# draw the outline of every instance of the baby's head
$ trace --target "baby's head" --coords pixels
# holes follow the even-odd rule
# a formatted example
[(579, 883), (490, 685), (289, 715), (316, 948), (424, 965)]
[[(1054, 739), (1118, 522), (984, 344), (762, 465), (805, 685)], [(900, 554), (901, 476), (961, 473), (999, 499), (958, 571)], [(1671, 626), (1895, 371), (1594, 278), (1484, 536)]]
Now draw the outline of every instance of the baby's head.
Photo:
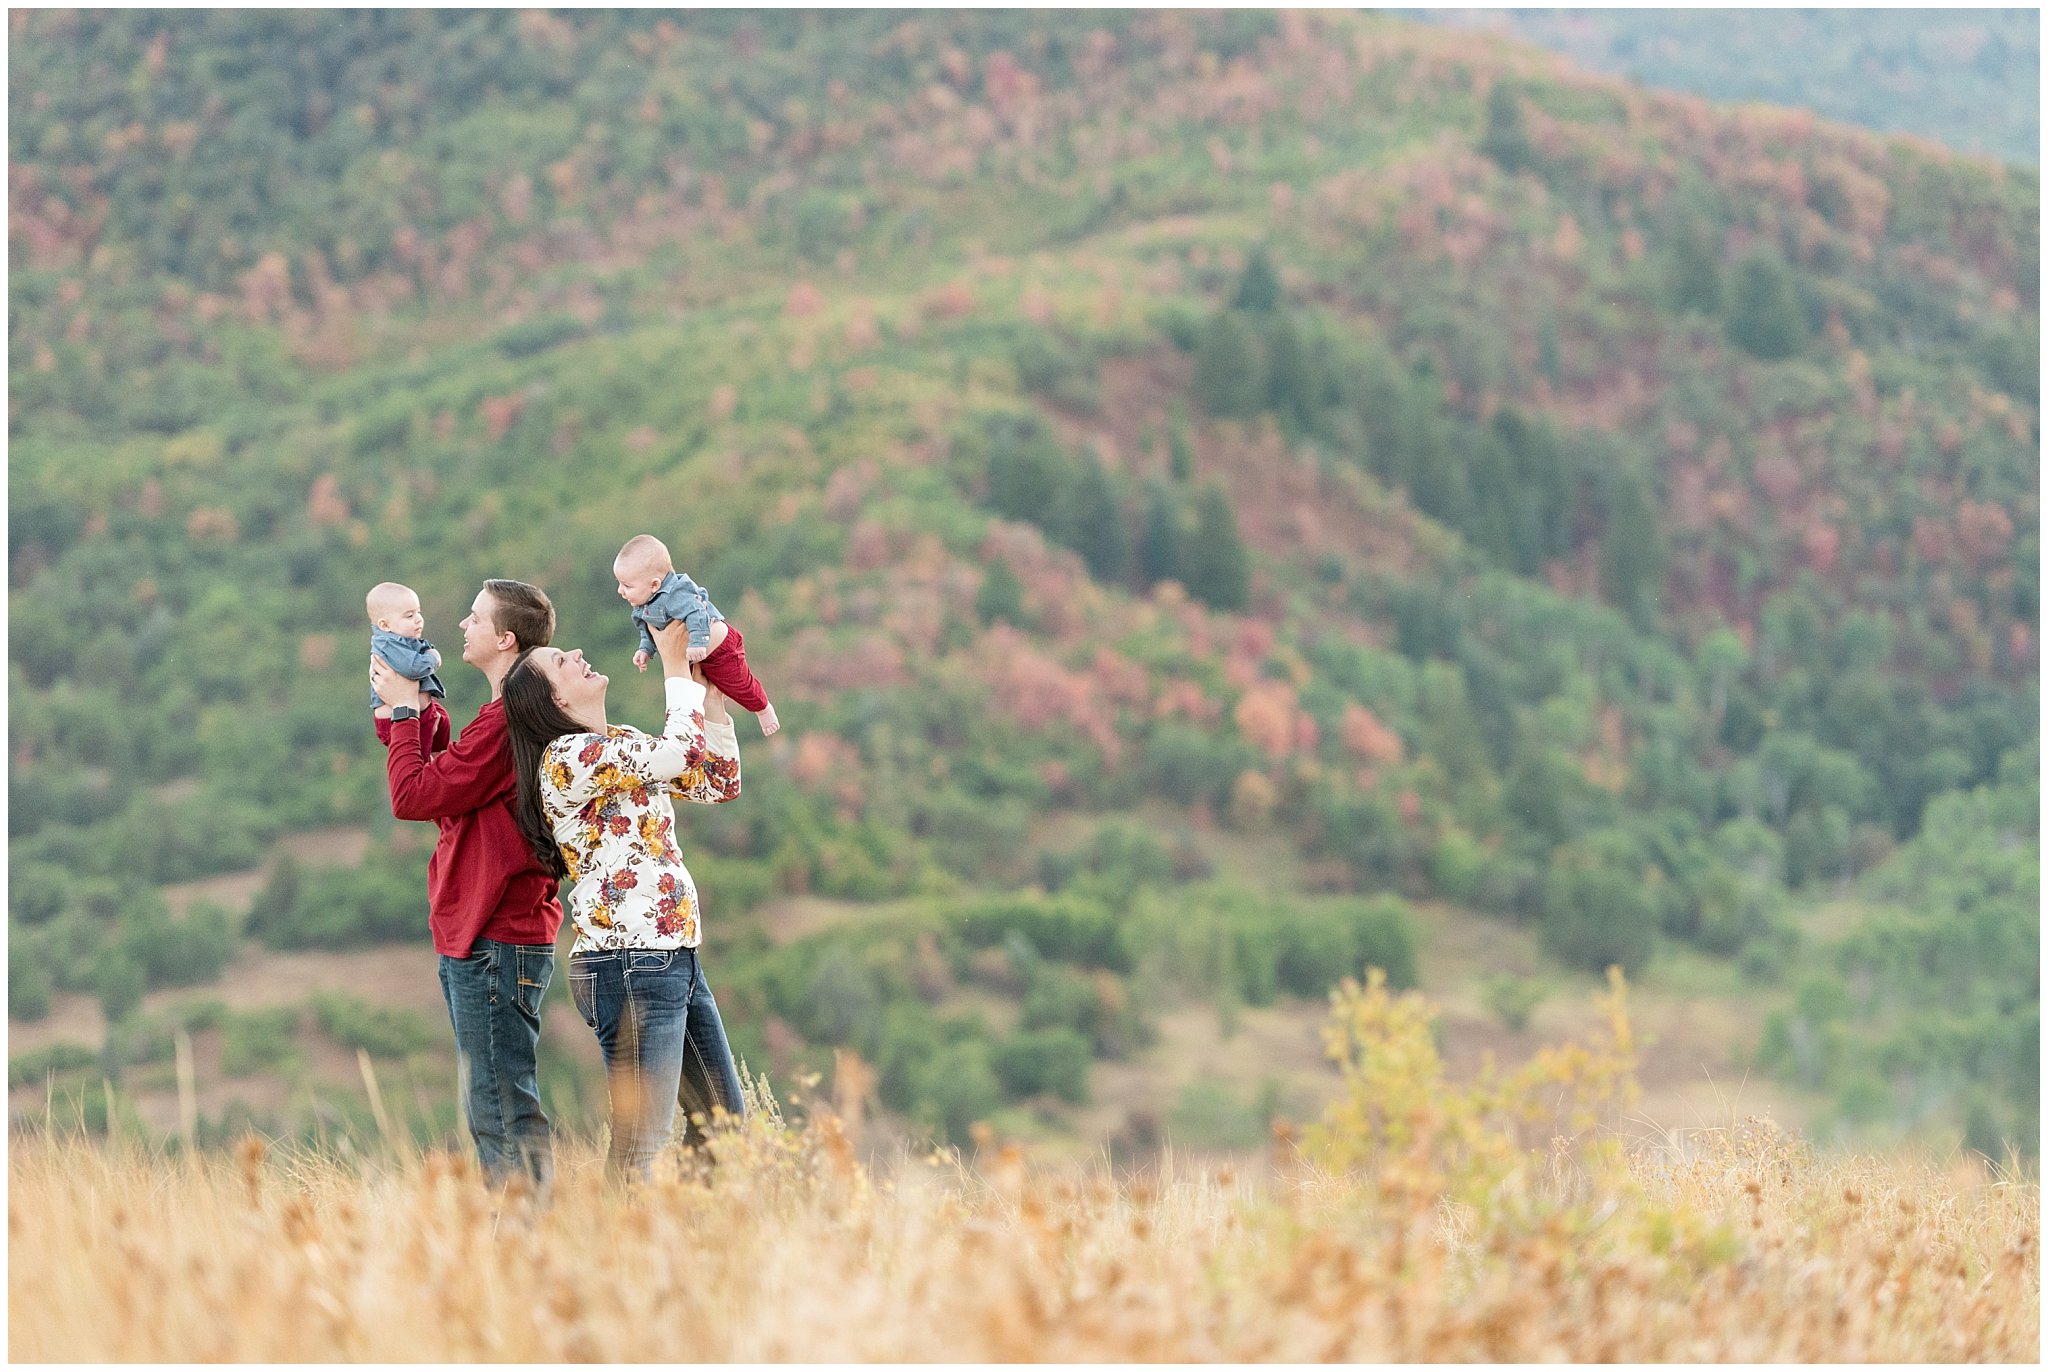
[(641, 534), (627, 541), (615, 558), (613, 568), (618, 594), (634, 607), (645, 605), (658, 590), (663, 579), (674, 571), (669, 551), (661, 541), (651, 535)]
[(414, 591), (400, 583), (386, 582), (373, 587), (366, 597), (366, 609), (373, 628), (412, 638), (424, 637), (424, 618), (419, 599)]

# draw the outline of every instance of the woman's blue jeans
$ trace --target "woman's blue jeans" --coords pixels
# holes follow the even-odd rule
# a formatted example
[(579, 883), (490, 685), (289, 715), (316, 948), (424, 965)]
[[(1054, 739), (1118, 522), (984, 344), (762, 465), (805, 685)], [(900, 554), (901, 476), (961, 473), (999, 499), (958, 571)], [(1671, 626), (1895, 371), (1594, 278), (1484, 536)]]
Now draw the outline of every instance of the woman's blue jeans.
[(636, 949), (578, 952), (571, 960), (570, 985), (578, 1012), (596, 1032), (606, 1067), (611, 1109), (611, 1137), (606, 1170), (614, 1179), (645, 1180), (653, 1159), (670, 1140), (679, 1097), (687, 1114), (708, 1121), (714, 1107), (739, 1117), (745, 1113), (738, 1073), (714, 999), (695, 949)]

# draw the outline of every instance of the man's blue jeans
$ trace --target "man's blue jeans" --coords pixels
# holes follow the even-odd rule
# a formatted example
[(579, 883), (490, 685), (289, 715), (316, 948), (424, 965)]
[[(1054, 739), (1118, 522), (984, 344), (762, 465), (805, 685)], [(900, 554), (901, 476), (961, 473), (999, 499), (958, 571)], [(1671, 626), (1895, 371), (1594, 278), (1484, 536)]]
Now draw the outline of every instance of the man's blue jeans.
[(614, 1179), (645, 1180), (652, 1160), (670, 1140), (680, 1092), (686, 1113), (708, 1119), (714, 1107), (742, 1117), (744, 1106), (738, 1074), (715, 1002), (695, 949), (579, 951), (571, 962), (570, 985), (578, 1011), (596, 1032), (606, 1067), (611, 1106), (611, 1137), (606, 1169)]
[(493, 1185), (523, 1174), (544, 1195), (552, 1182), (553, 1166), (550, 1127), (538, 1094), (537, 1059), (541, 1004), (553, 972), (554, 945), (509, 944), (479, 937), (466, 958), (440, 957), (440, 977), (455, 1035), (466, 1092), (465, 1107), (482, 1168)]

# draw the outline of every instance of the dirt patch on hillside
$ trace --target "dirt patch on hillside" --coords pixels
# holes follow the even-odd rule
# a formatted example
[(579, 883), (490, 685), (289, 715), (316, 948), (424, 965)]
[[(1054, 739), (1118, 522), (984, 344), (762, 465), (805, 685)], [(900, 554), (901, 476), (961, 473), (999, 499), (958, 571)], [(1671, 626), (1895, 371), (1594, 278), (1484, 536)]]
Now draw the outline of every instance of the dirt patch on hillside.
[(367, 857), (373, 841), (366, 826), (336, 826), (285, 835), (276, 840), (261, 867), (247, 871), (213, 876), (160, 887), (173, 915), (181, 917), (199, 902), (212, 903), (235, 915), (245, 914), (268, 881), (280, 856), (289, 856), (302, 865), (357, 866)]

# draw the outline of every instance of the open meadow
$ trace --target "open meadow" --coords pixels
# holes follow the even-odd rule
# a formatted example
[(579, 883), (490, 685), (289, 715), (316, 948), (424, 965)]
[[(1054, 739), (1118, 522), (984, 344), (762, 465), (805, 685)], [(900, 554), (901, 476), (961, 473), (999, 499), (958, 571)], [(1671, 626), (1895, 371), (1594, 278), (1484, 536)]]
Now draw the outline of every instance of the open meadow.
[(462, 1160), (446, 1153), (272, 1150), (252, 1135), (231, 1152), (175, 1153), (19, 1133), (10, 1159), (10, 1357), (37, 1361), (1216, 1360), (2033, 1361), (2039, 1342), (2039, 1181), (1965, 1153), (1944, 1162), (1819, 1153), (1765, 1121), (1628, 1139), (1606, 1123), (1630, 1098), (1633, 1041), (1617, 983), (1596, 1041), (1547, 1050), (1519, 1068), (1451, 1086), (1431, 1045), (1432, 1006), (1374, 983), (1339, 988), (1327, 1034), (1347, 1092), (1322, 1120), (1248, 1166), (1191, 1165), (1167, 1152), (1148, 1170), (1040, 1166), (981, 1127), (976, 1148), (862, 1160), (858, 1100), (787, 1118), (761, 1083), (748, 1124), (716, 1135), (717, 1165), (683, 1164), (632, 1196), (605, 1187), (600, 1153), (586, 1141), (564, 1147), (551, 1204), (491, 1195)]

